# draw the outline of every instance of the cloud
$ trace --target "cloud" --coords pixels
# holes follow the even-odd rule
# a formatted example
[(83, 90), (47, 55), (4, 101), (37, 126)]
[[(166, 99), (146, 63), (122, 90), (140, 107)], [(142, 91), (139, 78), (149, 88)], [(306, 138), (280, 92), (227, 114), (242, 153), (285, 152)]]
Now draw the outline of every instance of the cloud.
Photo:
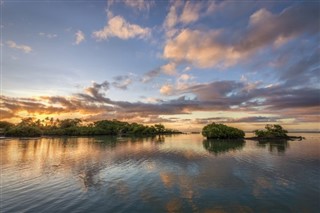
[[(77, 113), (83, 117), (90, 120), (99, 119), (115, 119), (135, 121), (154, 121), (161, 118), (164, 115), (170, 115), (189, 114), (196, 111), (215, 112), (238, 112), (254, 114), (257, 115), (233, 119), (220, 118), (210, 119), (214, 121), (235, 123), (244, 122), (252, 123), (263, 122), (275, 122), (283, 119), (287, 119), (295, 121), (315, 122), (315, 118), (319, 118), (319, 94), (320, 90), (317, 88), (293, 88), (283, 84), (266, 87), (261, 84), (257, 84), (249, 90), (247, 88), (249, 83), (236, 81), (217, 81), (206, 83), (191, 85), (182, 89), (176, 88), (171, 84), (164, 85), (161, 89), (162, 94), (167, 95), (174, 93), (180, 97), (167, 100), (158, 99), (149, 103), (121, 101), (115, 101), (108, 98), (106, 93), (111, 85), (106, 81), (101, 83), (93, 82), (91, 86), (85, 88), (84, 91), (67, 97), (57, 96), (47, 96), (32, 98), (14, 98), (6, 96), (1, 96), (2, 104), (2, 109), (5, 113), (6, 117), (12, 116), (17, 118), (21, 117), (21, 111), (25, 117), (26, 115), (31, 116), (38, 114), (60, 114), (66, 116)], [(195, 98), (188, 98), (185, 94), (194, 94)], [(272, 116), (263, 116), (258, 114), (269, 114)]]
[(191, 75), (187, 74), (183, 74), (179, 76), (178, 81), (187, 81), (193, 78)]
[(163, 85), (160, 89), (160, 93), (164, 95), (171, 95), (173, 92), (174, 88), (173, 86), (169, 84), (167, 84)]
[(200, 12), (204, 5), (202, 2), (198, 2), (186, 1), (187, 2), (181, 1), (172, 1), (171, 5), (170, 6), (169, 11), (166, 17), (164, 24), (165, 29), (167, 30), (174, 29), (175, 26), (179, 24), (183, 24), (184, 25), (189, 24), (193, 22), (195, 22), (200, 18), (201, 12)]
[(179, 4), (179, 1), (175, 1), (175, 3), (170, 6), (169, 12), (166, 17), (164, 24), (164, 26), (168, 31), (168, 29), (172, 29), (178, 22), (177, 8), (180, 6), (176, 4)]
[(106, 26), (101, 30), (93, 32), (93, 37), (99, 40), (105, 40), (109, 38), (110, 37), (117, 37), (121, 39), (125, 40), (133, 38), (145, 38), (149, 36), (151, 32), (152, 31), (148, 28), (144, 28), (138, 25), (129, 23), (123, 17), (119, 16), (113, 16), (115, 17), (110, 17)]
[(58, 35), (56, 34), (54, 34), (41, 32), (40, 31), (39, 36), (45, 37), (49, 39), (52, 39), (58, 37)]
[(159, 68), (155, 69), (154, 69), (144, 74), (142, 78), (141, 77), (141, 82), (146, 83), (150, 82), (152, 80), (156, 77), (160, 75), (161, 73), (161, 69)]
[[(109, 101), (109, 99), (107, 99), (104, 97), (104, 93), (108, 91), (110, 87), (110, 83), (107, 81), (102, 82), (104, 83), (99, 84), (95, 82), (93, 82), (93, 85), (89, 87), (85, 88), (85, 90), (86, 94), (77, 94), (83, 98), (87, 98), (89, 100), (93, 101), (104, 102)], [(89, 95), (86, 95), (87, 94)]]
[(259, 116), (252, 116), (248, 117), (236, 118), (226, 117), (220, 117), (202, 118), (198, 118), (193, 121), (197, 124), (204, 124), (202, 125), (213, 123), (211, 122), (222, 123), (266, 123), (271, 122), (276, 123), (274, 122), (279, 122), (279, 117), (275, 117)]
[(78, 45), (84, 41), (85, 41), (85, 34), (80, 30), (78, 30), (75, 34), (75, 44)]
[(185, 24), (191, 23), (197, 21), (199, 19), (201, 7), (202, 7), (201, 3), (192, 3), (191, 1), (187, 1), (184, 6), (182, 13), (180, 17), (180, 21)]
[(126, 6), (136, 9), (141, 10), (139, 11), (145, 10), (149, 11), (151, 7), (155, 5), (155, 2), (151, 0), (123, 0), (123, 2)]
[(252, 51), (265, 46), (271, 43), (275, 43), (275, 45), (279, 45), (279, 43), (283, 43), (300, 35), (307, 33), (314, 34), (318, 32), (319, 26), (316, 20), (319, 20), (320, 16), (318, 6), (318, 4), (310, 2), (295, 5), (284, 10), (279, 14), (273, 14), (265, 9), (261, 9), (252, 14), (249, 21), (248, 30), (241, 36), (242, 38), (235, 47), (239, 51)]
[[(253, 13), (250, 17), (246, 27), (229, 27), (221, 29), (209, 29), (196, 27), (190, 28), (185, 27), (181, 28), (177, 28), (180, 19), (176, 12), (177, 6), (173, 3), (165, 20), (164, 25), (167, 35), (163, 50), (163, 57), (176, 64), (187, 63), (199, 68), (215, 68), (224, 69), (246, 61), (253, 56), (259, 54), (261, 50), (266, 51), (271, 44), (276, 48), (282, 47), (286, 43), (306, 34), (312, 35), (316, 35), (319, 29), (317, 21), (320, 17), (319, 9), (315, 3), (310, 2), (295, 5), (287, 8), (278, 14), (274, 14), (266, 9), (260, 9)], [(188, 1), (183, 7), (188, 7)]]
[[(318, 75), (320, 71), (320, 51), (316, 46), (314, 51), (312, 48), (308, 49), (307, 54), (302, 57), (301, 59), (297, 60), (292, 64), (286, 68), (283, 66), (278, 69), (282, 69), (282, 72), (279, 73), (279, 76), (280, 80), (285, 81), (287, 86), (291, 86), (300, 85), (298, 86), (307, 85), (311, 85), (315, 84), (317, 85), (319, 81)], [(295, 52), (291, 52), (288, 54), (301, 54), (300, 49), (299, 47), (299, 52), (293, 51)]]
[(127, 90), (129, 85), (132, 84), (132, 76), (126, 75), (120, 75), (122, 76), (117, 76), (113, 79), (116, 80), (111, 84), (115, 87), (119, 89), (126, 90)]
[(197, 67), (203, 68), (207, 68), (216, 66), (221, 67), (227, 67), (234, 64), (246, 54), (238, 52), (231, 46), (221, 43), (220, 40), (222, 32), (219, 30), (213, 30), (205, 32), (199, 30), (195, 30), (185, 29), (172, 39), (167, 40), (166, 45), (165, 43), (163, 54), (164, 58), (171, 60), (177, 63), (187, 62), (192, 64)]
[(30, 46), (26, 45), (19, 45), (14, 42), (15, 41), (10, 40), (8, 42), (7, 40), (7, 45), (11, 48), (20, 50), (26, 53), (30, 53), (32, 50), (32, 48)]
[(163, 73), (169, 75), (175, 75), (177, 73), (176, 70), (176, 64), (172, 62), (169, 63), (164, 65), (160, 68)]

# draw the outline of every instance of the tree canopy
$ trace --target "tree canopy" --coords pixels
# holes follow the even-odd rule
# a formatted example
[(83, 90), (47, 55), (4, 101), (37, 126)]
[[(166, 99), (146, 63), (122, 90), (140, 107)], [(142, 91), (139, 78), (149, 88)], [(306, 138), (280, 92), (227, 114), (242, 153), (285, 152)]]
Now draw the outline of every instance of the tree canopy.
[(136, 123), (132, 123), (124, 122), (116, 120), (102, 120), (91, 123), (85, 124), (82, 120), (77, 118), (73, 119), (67, 119), (61, 120), (48, 117), (42, 120), (30, 118), (25, 118), (21, 120), (21, 122), (15, 125), (11, 123), (3, 121), (0, 122), (0, 129), (2, 129), (5, 136), (30, 137), (35, 137), (43, 135), (60, 136), (64, 135), (71, 136), (111, 135), (116, 135), (149, 136), (163, 134), (173, 134), (182, 133), (176, 130), (167, 129), (161, 124), (157, 124), (149, 126)]
[(236, 128), (227, 126), (223, 124), (219, 124), (213, 123), (205, 126), (202, 130), (202, 135), (208, 138), (217, 139), (239, 139), (244, 138), (245, 134), (244, 131), (241, 130)]
[(288, 137), (287, 132), (288, 134), (288, 131), (284, 129), (283, 129), (281, 125), (273, 124), (275, 125), (269, 124), (268, 123), (265, 127), (265, 130), (255, 130), (254, 132), (257, 137), (263, 138), (267, 138)]

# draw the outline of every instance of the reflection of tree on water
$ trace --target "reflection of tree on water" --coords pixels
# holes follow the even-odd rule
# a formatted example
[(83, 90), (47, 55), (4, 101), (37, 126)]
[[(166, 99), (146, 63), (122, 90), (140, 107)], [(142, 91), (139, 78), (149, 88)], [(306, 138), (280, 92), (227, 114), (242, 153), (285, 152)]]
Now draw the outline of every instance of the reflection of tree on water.
[(222, 140), (212, 139), (208, 139), (203, 141), (203, 147), (210, 152), (215, 154), (219, 154), (228, 152), (232, 151), (241, 150), (243, 147), (245, 143), (245, 141), (240, 139), (229, 140), (229, 139)]
[(263, 141), (258, 141), (257, 146), (260, 147), (264, 148), (268, 147), (268, 150), (272, 153), (284, 153), (289, 146), (288, 141), (286, 140), (276, 140), (272, 141), (268, 140), (261, 140)]

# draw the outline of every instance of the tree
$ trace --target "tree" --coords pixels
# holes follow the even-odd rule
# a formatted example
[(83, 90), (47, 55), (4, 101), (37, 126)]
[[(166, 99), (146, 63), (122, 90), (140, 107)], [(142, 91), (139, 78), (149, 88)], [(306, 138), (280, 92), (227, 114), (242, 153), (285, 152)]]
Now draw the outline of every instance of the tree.
[(14, 126), (15, 125), (11, 123), (6, 121), (0, 121), (0, 129), (2, 129), (6, 130)]
[(165, 128), (164, 125), (160, 124), (156, 124), (153, 126), (155, 126), (157, 133), (164, 133), (165, 132)]
[(37, 127), (33, 126), (16, 126), (11, 128), (5, 132), (5, 136), (23, 137), (38, 137), (42, 135), (42, 131)]
[(219, 124), (214, 123), (207, 125), (202, 129), (202, 135), (208, 138), (221, 139), (239, 139), (244, 138), (245, 133), (241, 130), (236, 128), (227, 126), (223, 124)]
[(82, 121), (80, 119), (76, 118), (74, 119), (67, 119), (61, 120), (59, 124), (60, 124), (60, 128), (64, 128), (75, 127), (79, 126)]
[(282, 126), (277, 124), (271, 125), (273, 124), (268, 124), (265, 126), (265, 130), (255, 130), (254, 132), (257, 137), (271, 138), (278, 137), (288, 137), (287, 135), (288, 131), (282, 128)]

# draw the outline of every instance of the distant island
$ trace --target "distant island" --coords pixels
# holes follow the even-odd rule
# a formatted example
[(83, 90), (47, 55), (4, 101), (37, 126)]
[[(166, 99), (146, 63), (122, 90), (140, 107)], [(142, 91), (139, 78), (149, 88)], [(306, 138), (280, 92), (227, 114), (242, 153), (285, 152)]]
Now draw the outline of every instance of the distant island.
[[(116, 120), (101, 120), (90, 123), (86, 123), (77, 118), (71, 119), (65, 119), (61, 120), (48, 117), (42, 120), (30, 118), (23, 118), (20, 123), (15, 124), (5, 121), (0, 121), (0, 135), (8, 137), (29, 137), (52, 136), (97, 136), (101, 135), (118, 136), (150, 136), (176, 134), (184, 134), (180, 131), (171, 129), (167, 129), (164, 125), (160, 124), (151, 125), (149, 126), (141, 124), (124, 122)], [(256, 140), (260, 141), (267, 140), (301, 140), (305, 138), (298, 136), (287, 136), (288, 131), (282, 128), (282, 126), (277, 124), (268, 124), (265, 126), (265, 130), (254, 130), (255, 136), (245, 138), (245, 132), (242, 130), (222, 124), (218, 124), (214, 122), (203, 127), (201, 134), (208, 139), (226, 140), (244, 140), (242, 139), (251, 140)], [(190, 134), (199, 134), (199, 132), (193, 132)]]
[(116, 120), (102, 120), (91, 123), (85, 124), (82, 120), (77, 118), (73, 119), (66, 119), (62, 120), (51, 118), (47, 118), (43, 120), (30, 118), (23, 118), (21, 122), (16, 125), (12, 123), (4, 121), (0, 121), (0, 130), (3, 135), (7, 137), (29, 137), (52, 136), (96, 136), (100, 135), (123, 136), (151, 136), (169, 134), (181, 134), (182, 132), (176, 130), (170, 129), (165, 128), (165, 126), (161, 124), (157, 124), (149, 126), (144, 125), (136, 123), (132, 123), (124, 122)]
[(304, 139), (303, 137), (299, 136), (289, 136), (287, 135), (288, 131), (284, 129), (283, 128), (281, 125), (275, 124), (268, 124), (265, 126), (265, 130), (255, 130), (254, 132), (256, 136), (254, 137), (245, 138), (248, 140), (289, 140), (300, 140)]
[(242, 130), (232, 127), (227, 126), (223, 124), (219, 124), (213, 123), (205, 126), (202, 130), (202, 135), (206, 137), (208, 139), (238, 139), (257, 140), (261, 141), (262, 140), (300, 140), (304, 139), (303, 137), (299, 136), (289, 136), (287, 135), (288, 131), (284, 129), (281, 125), (275, 124), (268, 124), (265, 126), (265, 130), (256, 130), (254, 131), (255, 135), (255, 137), (250, 137), (244, 138), (245, 134)]

